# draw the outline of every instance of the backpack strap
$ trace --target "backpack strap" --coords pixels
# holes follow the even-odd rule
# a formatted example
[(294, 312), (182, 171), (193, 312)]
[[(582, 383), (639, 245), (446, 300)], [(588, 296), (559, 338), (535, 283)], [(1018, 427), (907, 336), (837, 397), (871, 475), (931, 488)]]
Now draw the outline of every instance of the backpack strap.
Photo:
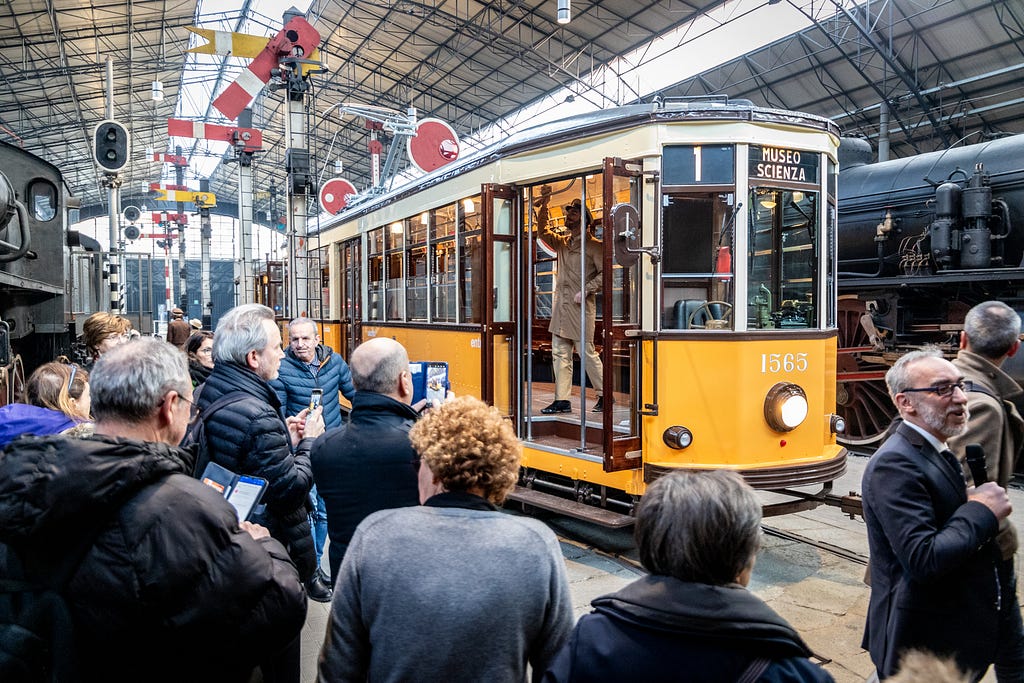
[(192, 476), (197, 479), (201, 477), (210, 460), (206, 434), (206, 424), (208, 419), (221, 409), (247, 395), (241, 391), (232, 391), (220, 397), (209, 405), (197, 410), (190, 423), (182, 442), (182, 447), (191, 447), (196, 457), (193, 467)]
[(748, 666), (737, 680), (737, 683), (753, 683), (758, 680), (771, 663), (770, 659), (763, 657), (758, 657), (751, 661)]
[(970, 392), (973, 393), (979, 393), (990, 397), (1002, 402), (1003, 399), (992, 392), (976, 383), (973, 383)]

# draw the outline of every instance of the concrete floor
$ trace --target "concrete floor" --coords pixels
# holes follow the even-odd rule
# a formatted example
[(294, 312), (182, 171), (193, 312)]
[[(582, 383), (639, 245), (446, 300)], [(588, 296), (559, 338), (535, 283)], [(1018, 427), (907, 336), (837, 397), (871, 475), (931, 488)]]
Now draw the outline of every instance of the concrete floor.
[[(831, 661), (824, 665), (839, 683), (863, 682), (874, 670), (867, 653), (860, 646), (870, 589), (863, 583), (864, 565), (805, 544), (766, 535), (763, 549), (759, 555), (750, 588), (797, 629), (815, 653)], [(607, 555), (590, 549), (586, 543), (562, 542), (576, 617), (589, 612), (592, 598), (617, 590), (637, 577), (639, 571)], [(846, 517), (836, 508), (819, 508), (812, 511), (766, 519), (765, 524), (868, 555), (864, 521)], [(311, 602), (302, 639), (302, 681), (315, 681), (317, 656), (325, 634), (329, 605)], [(847, 475), (836, 482), (833, 493), (860, 491), (860, 481), (867, 457), (850, 457)], [(1018, 526), (1024, 517), (1024, 490), (1011, 490)], [(995, 681), (990, 671), (983, 681)], [(1018, 558), (1018, 574), (1022, 568)]]

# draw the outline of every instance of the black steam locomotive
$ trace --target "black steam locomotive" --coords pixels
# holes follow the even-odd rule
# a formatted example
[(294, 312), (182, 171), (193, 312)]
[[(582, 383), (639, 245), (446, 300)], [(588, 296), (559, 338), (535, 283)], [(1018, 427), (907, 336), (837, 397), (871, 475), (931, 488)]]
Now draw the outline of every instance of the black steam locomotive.
[[(846, 418), (847, 431), (841, 437), (847, 446), (872, 446), (879, 441), (895, 412), (884, 385), (884, 373), (901, 354), (925, 345), (937, 345), (955, 357), (965, 314), (976, 302), (1000, 299), (1021, 312), (1024, 307), (1024, 134), (904, 159), (870, 164), (871, 150), (865, 141), (844, 140), (841, 148), (838, 205), (839, 310), (838, 412)], [(1020, 381), (1024, 379), (1024, 364), (1007, 364), (1006, 369)]]
[(21, 390), (26, 368), (31, 369), (62, 354), (70, 356), (77, 330), (75, 322), (99, 307), (100, 292), (96, 289), (104, 282), (98, 242), (69, 229), (69, 210), (75, 203), (59, 169), (22, 149), (0, 141), (0, 404), (10, 403)]

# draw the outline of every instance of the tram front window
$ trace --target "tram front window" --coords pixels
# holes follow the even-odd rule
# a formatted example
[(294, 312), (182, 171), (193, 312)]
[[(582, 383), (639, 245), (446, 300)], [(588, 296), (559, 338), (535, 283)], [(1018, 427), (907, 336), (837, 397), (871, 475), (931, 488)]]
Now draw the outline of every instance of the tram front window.
[(731, 329), (732, 284), (733, 276), (731, 255), (733, 240), (732, 224), (734, 197), (733, 193), (702, 192), (698, 193), (673, 193), (665, 196), (662, 239), (663, 251), (663, 294), (662, 329)]
[(818, 198), (816, 193), (792, 190), (755, 187), (751, 191), (748, 213), (750, 231), (749, 242), (748, 319), (750, 329), (807, 328), (817, 326), (817, 307), (814, 294), (817, 288), (818, 268)]

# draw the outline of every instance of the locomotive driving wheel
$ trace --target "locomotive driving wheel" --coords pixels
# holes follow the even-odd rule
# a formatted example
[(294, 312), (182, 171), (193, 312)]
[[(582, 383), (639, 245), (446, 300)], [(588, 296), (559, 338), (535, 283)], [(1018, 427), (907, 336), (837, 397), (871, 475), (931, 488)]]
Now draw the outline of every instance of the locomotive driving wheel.
[(854, 296), (840, 298), (838, 302), (837, 413), (845, 419), (846, 429), (836, 438), (845, 446), (850, 447), (878, 445), (896, 412), (889, 395), (883, 378), (888, 366), (881, 358), (883, 352), (875, 350), (867, 332), (860, 321), (866, 310), (865, 303)]

